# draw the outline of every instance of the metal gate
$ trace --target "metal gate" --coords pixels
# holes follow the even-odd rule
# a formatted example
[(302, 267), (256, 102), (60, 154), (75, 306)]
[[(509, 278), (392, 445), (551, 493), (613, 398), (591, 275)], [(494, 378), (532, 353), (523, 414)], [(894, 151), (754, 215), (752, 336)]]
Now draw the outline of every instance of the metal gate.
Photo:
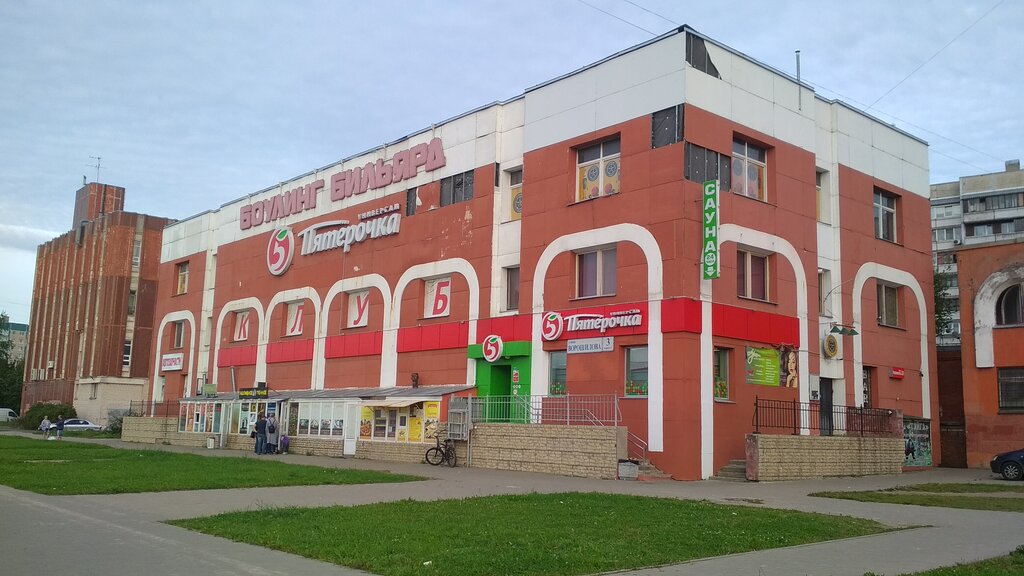
[(449, 407), (447, 429), (448, 438), (455, 440), (468, 440), (471, 424), (469, 404), (469, 398), (463, 397), (451, 397), (449, 401)]

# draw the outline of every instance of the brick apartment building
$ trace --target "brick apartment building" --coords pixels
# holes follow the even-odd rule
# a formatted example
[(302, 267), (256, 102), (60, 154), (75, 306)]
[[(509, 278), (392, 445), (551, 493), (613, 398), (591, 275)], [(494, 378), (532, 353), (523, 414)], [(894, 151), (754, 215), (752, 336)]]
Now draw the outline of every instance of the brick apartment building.
[(72, 229), (38, 247), (25, 364), (25, 380), (22, 397), (22, 411), (36, 403), (55, 401), (74, 404), (79, 416), (105, 424), (110, 409), (127, 408), (130, 401), (142, 399), (152, 356), (153, 320), (162, 231), (169, 219), (124, 211), (125, 188), (99, 183), (88, 183), (76, 192)]

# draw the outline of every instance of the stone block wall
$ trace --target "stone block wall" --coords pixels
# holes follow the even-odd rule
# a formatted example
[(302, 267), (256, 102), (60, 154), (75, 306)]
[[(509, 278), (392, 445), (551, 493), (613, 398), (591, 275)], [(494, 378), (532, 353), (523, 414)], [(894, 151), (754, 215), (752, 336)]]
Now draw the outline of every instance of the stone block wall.
[[(357, 441), (356, 458), (375, 460), (403, 462), (418, 463), (424, 462), (425, 451), (434, 446), (434, 443), (408, 443), (386, 442)], [(456, 449), (458, 465), (465, 465), (465, 448), (457, 442)]]
[(904, 460), (904, 446), (902, 438), (834, 436), (765, 435), (751, 434), (746, 438), (747, 479), (755, 481), (773, 481), (828, 477), (901, 474)]
[(519, 424), (476, 424), (472, 431), (469, 449), (471, 467), (535, 472), (582, 477), (610, 479), (616, 478), (618, 462), (618, 448), (625, 442), (625, 429), (616, 427)]

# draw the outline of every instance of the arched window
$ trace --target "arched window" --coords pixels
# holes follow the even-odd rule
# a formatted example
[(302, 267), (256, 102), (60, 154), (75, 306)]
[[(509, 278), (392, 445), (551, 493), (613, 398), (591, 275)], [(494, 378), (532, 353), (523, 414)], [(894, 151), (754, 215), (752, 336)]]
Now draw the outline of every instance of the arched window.
[(996, 325), (1000, 326), (1024, 324), (1024, 315), (1021, 314), (1024, 309), (1024, 291), (1021, 284), (1017, 284), (1009, 287), (1002, 292), (998, 298), (996, 304)]

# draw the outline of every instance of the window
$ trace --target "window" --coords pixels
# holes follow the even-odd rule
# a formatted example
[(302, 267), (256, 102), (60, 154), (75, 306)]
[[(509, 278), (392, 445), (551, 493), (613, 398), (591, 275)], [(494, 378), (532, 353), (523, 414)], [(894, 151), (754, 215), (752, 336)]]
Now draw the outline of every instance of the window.
[(516, 267), (509, 267), (504, 269), (505, 275), (505, 283), (506, 289), (504, 310), (508, 311), (513, 310), (518, 310), (519, 306), (519, 287), (520, 269), (517, 265)]
[(133, 243), (132, 264), (134, 266), (139, 266), (141, 261), (142, 238), (136, 238)]
[(719, 348), (715, 348), (713, 355), (713, 363), (714, 369), (713, 376), (714, 380), (713, 384), (714, 396), (714, 400), (729, 400), (729, 349)]
[(938, 242), (942, 242), (957, 241), (961, 240), (961, 230), (959, 226), (953, 226), (949, 227), (945, 227), (933, 229), (933, 241)]
[(522, 196), (523, 170), (521, 169), (509, 171), (510, 191), (509, 197), (510, 199), (510, 220), (520, 220), (522, 215), (522, 207), (523, 198)]
[(173, 322), (173, 335), (172, 348), (177, 349), (183, 348), (183, 344), (185, 329), (185, 321)]
[(310, 402), (298, 404), (298, 421), (295, 434), (299, 435), (338, 436), (344, 436), (344, 422), (347, 404), (335, 402)]
[(768, 301), (768, 275), (769, 271), (768, 264), (768, 256), (741, 250), (737, 250), (737, 289), (740, 297), (764, 301)]
[(616, 249), (612, 247), (583, 253), (576, 254), (577, 264), (577, 297), (582, 298), (614, 295), (617, 286), (616, 269)]
[(960, 333), (960, 320), (951, 320), (944, 325), (942, 330), (941, 335), (946, 336), (952, 336), (959, 337)]
[(959, 204), (947, 204), (943, 205), (932, 206), (932, 215), (933, 219), (957, 216), (960, 214), (960, 208)]
[(831, 204), (828, 175), (828, 172), (818, 171), (816, 174), (816, 212), (818, 221), (824, 223), (831, 223)]
[(971, 198), (963, 201), (963, 208), (966, 213), (979, 212), (989, 210), (993, 210), (1019, 207), (1024, 205), (1024, 193), (1016, 192), (1015, 193), (996, 195), (978, 198)]
[(684, 177), (688, 180), (699, 183), (710, 180), (719, 180), (720, 190), (731, 190), (731, 157), (721, 154), (687, 142), (684, 149)]
[(134, 316), (136, 312), (137, 292), (134, 290), (130, 290), (128, 295), (127, 306), (127, 316)]
[(733, 141), (731, 192), (767, 202), (766, 179), (766, 150), (757, 146), (738, 139)]
[(417, 188), (412, 188), (407, 190), (406, 195), (406, 199), (405, 216), (412, 216), (416, 213), (417, 195)]
[(647, 346), (641, 346), (637, 347), (628, 347), (625, 349), (626, 355), (626, 365), (625, 396), (647, 396), (648, 392), (648, 350)]
[(440, 204), (442, 207), (470, 200), (473, 198), (474, 188), (474, 171), (472, 170), (441, 179)]
[(898, 300), (898, 287), (878, 282), (877, 285), (877, 298), (878, 312), (877, 316), (878, 324), (884, 326), (895, 327), (899, 327)]
[(652, 114), (652, 148), (657, 148), (682, 141), (683, 127), (683, 108), (681, 104)]
[(831, 295), (832, 291), (831, 280), (831, 273), (829, 270), (819, 269), (818, 274), (819, 311), (819, 316), (832, 317)]
[(132, 340), (126, 340), (123, 346), (123, 350), (122, 367), (129, 367), (131, 362), (132, 346)]
[(566, 383), (567, 373), (566, 368), (567, 362), (566, 351), (553, 351), (549, 353), (550, 366), (549, 379), (549, 395), (560, 396), (566, 394)]
[(287, 304), (287, 312), (285, 332), (285, 336), (294, 336), (301, 335), (303, 331), (303, 301), (291, 302)]
[(1004, 410), (1019, 411), (1024, 409), (1024, 368), (999, 368), (998, 373), (999, 397), (999, 409)]
[(176, 285), (176, 295), (186, 294), (188, 288), (189, 262), (184, 262), (177, 264), (176, 269), (177, 284)]
[(1024, 325), (1024, 290), (1021, 283), (1007, 288), (999, 295), (996, 304), (996, 325), (1001, 326)]
[(577, 168), (577, 201), (585, 200), (618, 193), (620, 189), (620, 140), (617, 138), (586, 147), (577, 150), (578, 161)]
[(234, 331), (232, 341), (244, 341), (248, 339), (249, 319), (249, 311), (246, 310), (234, 312)]
[(887, 193), (875, 188), (873, 205), (874, 215), (874, 226), (876, 238), (882, 239), (891, 242), (896, 242), (896, 196)]
[(956, 252), (936, 252), (934, 259), (936, 265), (950, 265), (956, 263)]

